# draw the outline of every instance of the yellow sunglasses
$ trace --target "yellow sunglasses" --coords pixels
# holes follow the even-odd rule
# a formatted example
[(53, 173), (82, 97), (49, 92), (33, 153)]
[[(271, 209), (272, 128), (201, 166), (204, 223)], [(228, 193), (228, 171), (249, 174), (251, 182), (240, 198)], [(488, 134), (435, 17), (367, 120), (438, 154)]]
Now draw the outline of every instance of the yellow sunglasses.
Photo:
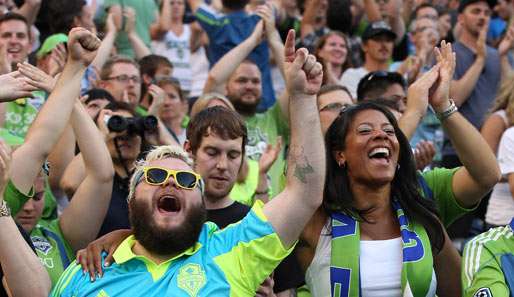
[(153, 185), (161, 185), (166, 183), (171, 176), (173, 177), (179, 187), (184, 189), (191, 190), (198, 186), (202, 189), (201, 176), (195, 172), (184, 170), (173, 170), (165, 168), (152, 166), (143, 167), (143, 171), (146, 183)]

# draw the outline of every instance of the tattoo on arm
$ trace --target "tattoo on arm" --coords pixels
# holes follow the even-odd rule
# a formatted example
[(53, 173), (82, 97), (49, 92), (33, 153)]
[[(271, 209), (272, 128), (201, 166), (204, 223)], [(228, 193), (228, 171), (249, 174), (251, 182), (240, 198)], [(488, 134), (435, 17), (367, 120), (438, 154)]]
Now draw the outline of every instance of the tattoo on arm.
[(291, 147), (289, 154), (290, 163), (294, 169), (293, 176), (297, 178), (301, 183), (306, 184), (307, 182), (307, 175), (311, 174), (315, 172), (313, 167), (312, 167), (304, 153), (303, 147)]

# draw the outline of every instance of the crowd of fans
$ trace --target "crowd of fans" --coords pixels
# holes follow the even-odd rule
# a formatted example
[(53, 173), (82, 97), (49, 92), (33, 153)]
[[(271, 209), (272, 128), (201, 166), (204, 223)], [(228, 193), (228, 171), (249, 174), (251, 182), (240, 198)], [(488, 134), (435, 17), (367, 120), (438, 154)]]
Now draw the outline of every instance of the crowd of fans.
[(514, 296), (514, 99), (514, 2), (510, 0), (0, 0), (0, 296), (260, 296), (264, 297), (407, 296)]

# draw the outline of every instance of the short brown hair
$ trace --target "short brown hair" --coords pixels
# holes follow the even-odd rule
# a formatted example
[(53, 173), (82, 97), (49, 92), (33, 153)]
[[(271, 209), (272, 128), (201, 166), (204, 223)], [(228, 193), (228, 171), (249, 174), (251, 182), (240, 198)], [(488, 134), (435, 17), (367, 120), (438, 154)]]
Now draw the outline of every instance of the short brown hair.
[(178, 80), (173, 78), (165, 78), (158, 80), (156, 84), (161, 88), (162, 88), (167, 85), (170, 85), (175, 88), (179, 96), (179, 98), (181, 102), (185, 101), (186, 97), (185, 97)]
[(139, 70), (140, 68), (138, 63), (137, 63), (131, 58), (124, 56), (114, 56), (107, 61), (102, 68), (100, 72), (100, 76), (101, 80), (108, 80), (112, 73), (113, 66), (120, 63), (128, 64), (132, 64), (133, 65)]
[(225, 140), (242, 137), (242, 152), (244, 156), (248, 136), (247, 135), (247, 128), (241, 116), (236, 112), (221, 106), (215, 106), (203, 110), (196, 114), (189, 124), (187, 130), (187, 139), (190, 145), (192, 153), (195, 154), (202, 142), (203, 137), (207, 137), (211, 132)]

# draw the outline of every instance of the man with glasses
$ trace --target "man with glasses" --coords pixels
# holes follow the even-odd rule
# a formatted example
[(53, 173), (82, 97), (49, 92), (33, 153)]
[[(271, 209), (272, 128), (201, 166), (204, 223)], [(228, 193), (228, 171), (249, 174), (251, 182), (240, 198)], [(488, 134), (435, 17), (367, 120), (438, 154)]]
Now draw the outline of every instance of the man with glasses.
[(106, 90), (114, 97), (116, 101), (124, 102), (130, 104), (133, 108), (137, 107), (140, 101), (141, 91), (141, 76), (138, 64), (133, 60), (129, 58), (118, 56), (116, 56), (107, 61), (102, 68), (100, 74), (100, 87)]
[(321, 87), (317, 97), (317, 102), (320, 118), (321, 126), (323, 134), (327, 131), (329, 127), (332, 123), (337, 117), (342, 109), (348, 106), (353, 104), (354, 102), (350, 93), (346, 87), (339, 85), (332, 84), (328, 84)]

